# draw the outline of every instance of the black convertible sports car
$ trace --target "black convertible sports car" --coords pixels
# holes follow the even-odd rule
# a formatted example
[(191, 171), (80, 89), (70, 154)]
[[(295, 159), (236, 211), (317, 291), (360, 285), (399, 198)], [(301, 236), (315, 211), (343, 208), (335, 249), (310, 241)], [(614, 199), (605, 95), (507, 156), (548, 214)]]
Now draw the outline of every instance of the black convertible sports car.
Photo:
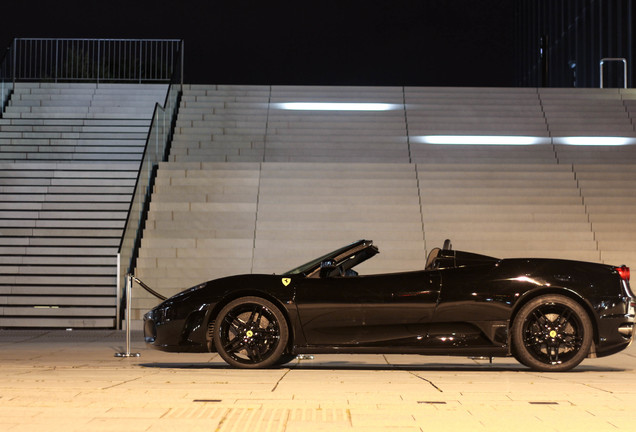
[(475, 356), (513, 356), (521, 363), (538, 371), (566, 371), (578, 365), (584, 358), (606, 356), (622, 350), (632, 342), (636, 300), (629, 286), (630, 268), (591, 263), (551, 259), (501, 259), (452, 249), (449, 241), (430, 252), (424, 270), (389, 274), (359, 276), (352, 268), (379, 253), (372, 241), (360, 240), (280, 275), (239, 275), (210, 281), (186, 290), (166, 300), (145, 315), (145, 340), (155, 348), (167, 351), (218, 352), (232, 367), (261, 368), (284, 364), (302, 353), (388, 353)]

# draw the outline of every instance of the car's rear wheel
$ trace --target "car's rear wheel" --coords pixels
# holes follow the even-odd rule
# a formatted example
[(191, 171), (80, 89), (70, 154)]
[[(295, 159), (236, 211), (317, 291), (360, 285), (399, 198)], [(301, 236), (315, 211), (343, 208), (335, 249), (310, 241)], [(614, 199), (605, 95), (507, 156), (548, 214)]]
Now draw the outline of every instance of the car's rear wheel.
[(287, 323), (283, 314), (274, 304), (262, 298), (249, 296), (236, 299), (227, 304), (219, 313), (216, 318), (213, 338), (216, 349), (224, 360), (232, 366), (243, 368), (263, 368), (272, 366), (278, 362), (287, 345), (289, 334)]
[(520, 309), (512, 325), (512, 335), (513, 353), (519, 362), (535, 370), (542, 371), (566, 371), (575, 367), (588, 355), (593, 337), (593, 328), (589, 316), (582, 306), (573, 299), (560, 295), (544, 295), (530, 301)]

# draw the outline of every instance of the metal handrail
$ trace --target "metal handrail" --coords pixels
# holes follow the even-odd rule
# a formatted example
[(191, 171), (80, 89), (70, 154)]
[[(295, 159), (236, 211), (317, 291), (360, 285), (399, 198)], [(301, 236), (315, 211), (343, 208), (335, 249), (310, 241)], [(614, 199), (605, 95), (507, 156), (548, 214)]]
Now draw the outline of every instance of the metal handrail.
[(624, 79), (624, 88), (627, 88), (627, 60), (624, 58), (602, 58), (599, 65), (600, 69), (600, 88), (604, 88), (603, 85), (604, 75), (603, 71), (603, 67), (605, 62), (614, 61), (622, 61), (623, 63)]

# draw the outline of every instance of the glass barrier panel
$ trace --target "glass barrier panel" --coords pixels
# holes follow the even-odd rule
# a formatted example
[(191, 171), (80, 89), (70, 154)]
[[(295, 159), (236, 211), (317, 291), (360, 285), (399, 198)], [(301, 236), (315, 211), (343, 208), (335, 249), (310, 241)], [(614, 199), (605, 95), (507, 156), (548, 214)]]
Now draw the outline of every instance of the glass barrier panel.
[(145, 220), (157, 170), (160, 162), (166, 160), (168, 155), (173, 120), (177, 112), (181, 90), (181, 86), (177, 84), (171, 84), (164, 102), (164, 106), (156, 105), (143, 156), (128, 216), (119, 249), (119, 257), (120, 261), (118, 279), (118, 306), (124, 294), (125, 280), (127, 273), (134, 273), (138, 252), (141, 242)]

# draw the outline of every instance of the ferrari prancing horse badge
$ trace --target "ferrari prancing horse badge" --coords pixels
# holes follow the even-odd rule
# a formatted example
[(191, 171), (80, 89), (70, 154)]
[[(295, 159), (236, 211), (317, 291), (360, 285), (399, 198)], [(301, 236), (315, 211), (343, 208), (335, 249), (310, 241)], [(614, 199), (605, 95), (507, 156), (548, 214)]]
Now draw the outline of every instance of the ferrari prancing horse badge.
[(282, 278), (282, 283), (284, 286), (288, 286), (290, 284), (291, 280), (290, 278)]

